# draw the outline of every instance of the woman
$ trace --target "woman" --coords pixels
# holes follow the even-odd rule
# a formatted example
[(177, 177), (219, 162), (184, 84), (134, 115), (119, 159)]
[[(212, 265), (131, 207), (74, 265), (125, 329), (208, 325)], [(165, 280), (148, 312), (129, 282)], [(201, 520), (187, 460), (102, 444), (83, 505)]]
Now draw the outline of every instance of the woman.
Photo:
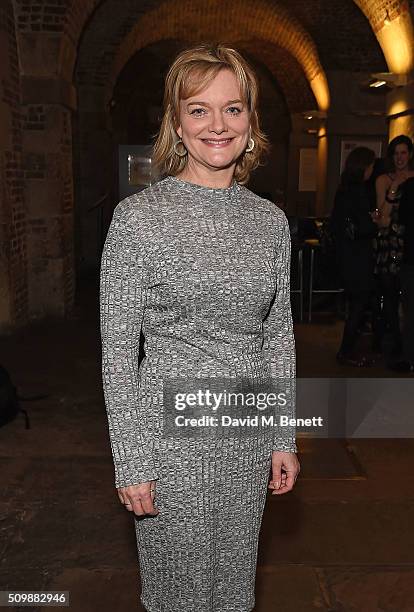
[(383, 340), (386, 344), (385, 351), (390, 362), (395, 361), (400, 355), (402, 346), (399, 321), (400, 285), (399, 273), (403, 256), (404, 234), (404, 227), (399, 218), (399, 203), (401, 196), (401, 189), (406, 180), (414, 175), (411, 166), (413, 154), (413, 144), (409, 137), (401, 135), (392, 140), (389, 144), (386, 157), (388, 172), (379, 176), (376, 182), (377, 206), (383, 220), (376, 242), (376, 260), (375, 271), (378, 280), (379, 292), (382, 296), (383, 304), (383, 321), (382, 326), (386, 335)]
[(356, 347), (359, 334), (359, 330), (366, 308), (373, 305), (374, 277), (374, 264), (372, 239), (376, 236), (377, 228), (375, 221), (376, 213), (370, 212), (370, 200), (367, 185), (373, 171), (375, 156), (373, 151), (364, 147), (357, 147), (351, 151), (347, 158), (340, 185), (336, 194), (332, 217), (332, 228), (335, 238), (339, 266), (348, 300), (348, 315), (345, 323), (341, 345), (337, 357), (338, 362), (344, 365), (361, 366), (369, 365), (367, 358), (357, 356)]
[[(403, 256), (400, 269), (400, 276), (402, 295), (403, 325), (402, 350), (400, 359), (390, 364), (390, 367), (393, 371), (414, 373), (414, 177), (410, 177), (401, 185), (401, 196), (399, 200), (399, 220), (404, 228), (404, 237)], [(390, 195), (387, 199), (391, 200)]]
[[(256, 77), (239, 53), (222, 46), (202, 46), (182, 52), (171, 66), (165, 82), (164, 116), (154, 149), (154, 160), (167, 175), (162, 181), (122, 201), (115, 210), (103, 252), (101, 272), (101, 323), (103, 354), (103, 380), (119, 500), (134, 514), (142, 585), (141, 602), (149, 612), (219, 612), (247, 612), (253, 609), (258, 539), (270, 470), (272, 495), (291, 491), (299, 471), (294, 429), (275, 428), (269, 435), (192, 437), (192, 433), (167, 435), (164, 426), (171, 421), (171, 407), (167, 399), (170, 380), (175, 379), (185, 389), (194, 379), (234, 381), (244, 378), (260, 383), (271, 378), (291, 380), (295, 373), (295, 355), (289, 295), (290, 241), (286, 216), (274, 205), (243, 187), (268, 144), (258, 125)], [(138, 338), (141, 326), (145, 337), (145, 357), (137, 371)]]

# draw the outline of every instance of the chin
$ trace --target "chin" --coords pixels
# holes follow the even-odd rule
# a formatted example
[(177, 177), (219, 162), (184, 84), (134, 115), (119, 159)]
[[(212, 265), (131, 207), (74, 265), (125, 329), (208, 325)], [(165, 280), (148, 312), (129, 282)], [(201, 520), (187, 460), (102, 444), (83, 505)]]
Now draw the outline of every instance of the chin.
[(206, 156), (204, 159), (208, 164), (217, 167), (227, 167), (231, 165), (236, 163), (242, 153), (237, 154), (233, 154), (217, 155)]
[(210, 167), (215, 169), (216, 170), (221, 169), (225, 169), (235, 164), (237, 160), (236, 160), (232, 158), (229, 160), (204, 160), (207, 166), (211, 166)]

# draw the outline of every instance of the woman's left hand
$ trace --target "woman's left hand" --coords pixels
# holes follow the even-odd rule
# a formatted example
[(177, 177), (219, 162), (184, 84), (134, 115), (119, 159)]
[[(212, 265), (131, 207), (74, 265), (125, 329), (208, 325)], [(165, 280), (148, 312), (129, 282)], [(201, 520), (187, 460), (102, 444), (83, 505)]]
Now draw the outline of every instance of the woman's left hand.
[(278, 495), (286, 493), (292, 489), (295, 483), (300, 470), (300, 464), (295, 453), (291, 452), (275, 451), (272, 454), (272, 478), (268, 486), (272, 490), (272, 495)]

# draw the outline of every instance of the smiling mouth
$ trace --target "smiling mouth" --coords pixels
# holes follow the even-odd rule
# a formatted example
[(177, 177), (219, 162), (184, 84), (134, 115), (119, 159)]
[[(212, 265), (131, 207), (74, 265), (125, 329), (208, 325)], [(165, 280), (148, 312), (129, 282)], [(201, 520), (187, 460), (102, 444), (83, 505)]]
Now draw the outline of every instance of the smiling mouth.
[(202, 141), (206, 144), (213, 146), (224, 146), (230, 143), (233, 139), (234, 138), (227, 138), (225, 139), (202, 139)]

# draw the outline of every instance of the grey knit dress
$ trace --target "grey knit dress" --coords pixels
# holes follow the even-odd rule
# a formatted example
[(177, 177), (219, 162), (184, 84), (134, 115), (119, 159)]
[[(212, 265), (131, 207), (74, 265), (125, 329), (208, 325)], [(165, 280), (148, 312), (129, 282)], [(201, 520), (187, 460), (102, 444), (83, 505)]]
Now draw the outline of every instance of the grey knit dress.
[[(149, 612), (248, 612), (253, 609), (258, 539), (266, 497), (272, 450), (296, 452), (294, 429), (291, 438), (277, 429), (263, 436), (170, 437), (163, 434), (163, 381), (173, 378), (247, 378), (261, 380), (270, 375), (276, 378), (292, 378), (295, 374), (295, 353), (289, 295), (290, 241), (287, 220), (281, 209), (235, 182), (230, 188), (207, 188), (170, 176), (121, 202), (116, 206), (102, 255), (100, 300), (103, 384), (117, 488), (156, 479), (156, 505), (160, 512), (156, 517), (134, 517), (142, 588), (141, 602)], [(138, 353), (141, 328), (145, 338), (145, 356), (138, 369)]]

